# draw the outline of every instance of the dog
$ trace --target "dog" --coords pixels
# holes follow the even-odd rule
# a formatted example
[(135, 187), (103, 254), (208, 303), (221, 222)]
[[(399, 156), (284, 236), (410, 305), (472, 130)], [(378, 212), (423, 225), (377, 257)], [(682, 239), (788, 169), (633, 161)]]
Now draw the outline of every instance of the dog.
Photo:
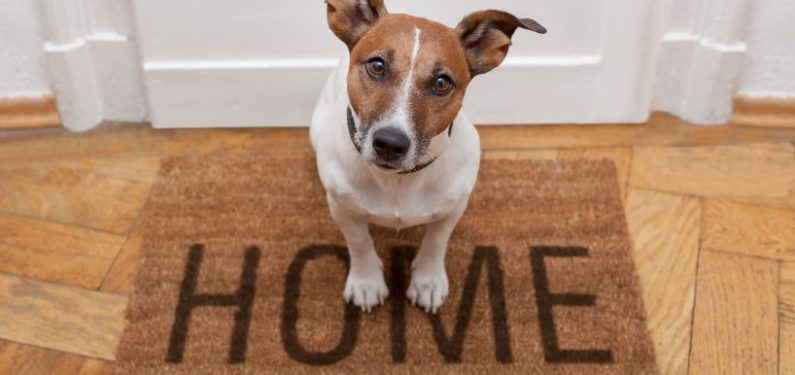
[(376, 253), (368, 227), (369, 223), (398, 229), (427, 224), (423, 240), (413, 261), (410, 285), (406, 293), (410, 302), (435, 315), (448, 295), (449, 286), (444, 263), (448, 240), (466, 208), (478, 174), (481, 143), (475, 127), (462, 112), (463, 97), (472, 78), (496, 68), (505, 58), (515, 31), (520, 28), (543, 34), (547, 30), (533, 19), (520, 19), (504, 11), (486, 10), (467, 15), (454, 29), (429, 20), (408, 15), (388, 13), (383, 0), (326, 0), (328, 25), (333, 33), (348, 46), (348, 52), (326, 83), (316, 106), (310, 128), (310, 139), (315, 152), (320, 179), (325, 189), (330, 213), (345, 238), (350, 256), (350, 265), (343, 293), (344, 300), (368, 312), (388, 298), (389, 292), (384, 279), (382, 261)]

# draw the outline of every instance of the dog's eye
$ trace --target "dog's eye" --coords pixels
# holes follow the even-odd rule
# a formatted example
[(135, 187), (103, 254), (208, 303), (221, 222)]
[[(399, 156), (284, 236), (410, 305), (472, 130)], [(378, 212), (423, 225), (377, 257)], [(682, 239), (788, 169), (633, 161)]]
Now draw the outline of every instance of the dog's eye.
[(368, 74), (375, 78), (381, 78), (385, 76), (386, 72), (386, 63), (380, 58), (375, 58), (370, 60), (366, 63), (366, 67)]
[(453, 88), (453, 84), (451, 80), (448, 76), (444, 75), (439, 75), (441, 76), (436, 77), (433, 83), (433, 89), (436, 94), (441, 95), (445, 95), (449, 93)]

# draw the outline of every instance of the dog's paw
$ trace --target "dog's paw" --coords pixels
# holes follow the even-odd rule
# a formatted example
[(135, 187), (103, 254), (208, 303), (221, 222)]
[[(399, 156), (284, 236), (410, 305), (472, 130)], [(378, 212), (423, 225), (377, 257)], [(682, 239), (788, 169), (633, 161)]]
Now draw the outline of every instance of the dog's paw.
[(366, 312), (369, 312), (378, 305), (382, 305), (388, 296), (389, 292), (382, 271), (378, 268), (365, 272), (350, 273), (347, 278), (346, 284), (343, 295), (346, 302), (352, 302)]
[(407, 291), (407, 297), (412, 303), (421, 307), (427, 312), (436, 314), (448, 296), (449, 288), (446, 272), (442, 261), (415, 261), (413, 265), (412, 277), (410, 285)]

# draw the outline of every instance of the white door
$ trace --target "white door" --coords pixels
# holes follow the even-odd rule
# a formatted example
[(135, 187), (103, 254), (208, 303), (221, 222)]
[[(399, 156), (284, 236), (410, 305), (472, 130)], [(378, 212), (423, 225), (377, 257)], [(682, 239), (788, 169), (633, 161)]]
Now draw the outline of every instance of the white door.
[[(280, 1), (246, 0), (133, 0), (139, 51), (143, 68), (150, 118), (155, 127), (190, 127), (307, 126), (314, 104), (326, 77), (346, 50), (327, 28), (324, 5), (320, 0)], [(454, 27), (467, 12), (489, 8), (506, 10), (520, 17), (534, 18), (550, 31), (545, 35), (519, 31), (506, 61), (500, 68), (475, 80), (467, 96), (465, 110), (476, 123), (498, 124), (515, 123), (569, 123), (640, 122), (645, 120), (650, 110), (653, 67), (648, 66), (650, 50), (651, 0), (491, 0), (385, 0), (390, 13), (413, 13)]]
[[(327, 28), (324, 4), (319, 0), (42, 0), (48, 40), (44, 48), (63, 123), (71, 130), (87, 130), (106, 120), (152, 122), (155, 127), (307, 126), (313, 106), (326, 77), (346, 50)], [(546, 35), (517, 31), (508, 59), (499, 69), (475, 79), (467, 96), (466, 111), (478, 124), (588, 123), (631, 123), (644, 121), (652, 110), (665, 110), (697, 123), (722, 123), (730, 117), (732, 96), (747, 49), (744, 41), (750, 0), (386, 0), (389, 11), (416, 14), (454, 26), (468, 12), (490, 7), (538, 20), (550, 31)]]

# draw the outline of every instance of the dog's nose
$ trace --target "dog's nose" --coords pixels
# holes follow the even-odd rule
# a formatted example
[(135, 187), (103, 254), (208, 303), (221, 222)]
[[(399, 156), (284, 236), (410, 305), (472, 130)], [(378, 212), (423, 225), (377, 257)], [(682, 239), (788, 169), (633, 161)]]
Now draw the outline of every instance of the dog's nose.
[(386, 161), (391, 161), (399, 159), (406, 155), (410, 146), (410, 140), (402, 131), (392, 128), (383, 128), (376, 131), (373, 136), (373, 146), (379, 157)]

